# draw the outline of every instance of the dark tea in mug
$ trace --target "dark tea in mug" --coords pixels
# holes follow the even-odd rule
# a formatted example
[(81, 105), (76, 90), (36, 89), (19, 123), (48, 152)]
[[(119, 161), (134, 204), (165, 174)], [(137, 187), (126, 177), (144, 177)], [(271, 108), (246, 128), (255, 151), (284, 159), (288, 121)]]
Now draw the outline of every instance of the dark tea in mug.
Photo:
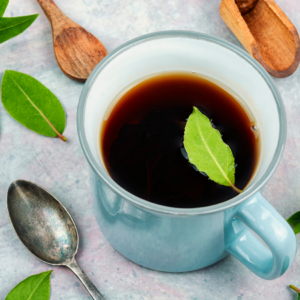
[(241, 190), (245, 188), (252, 178), (259, 160), (260, 143), (259, 136), (252, 119), (240, 103), (233, 96), (217, 85), (194, 74), (180, 73), (169, 73), (152, 77), (141, 82), (134, 86), (119, 99), (110, 112), (109, 116), (103, 123), (101, 131), (100, 148), (106, 169), (115, 182), (131, 193), (141, 198), (160, 205), (181, 208), (191, 208), (208, 206), (220, 203), (235, 197), (237, 193), (230, 187), (222, 186), (210, 180), (205, 173), (199, 172), (195, 166), (189, 162), (183, 143), (184, 130), (187, 119), (195, 106), (211, 120), (213, 127), (220, 131), (223, 140), (231, 149), (236, 162), (235, 185)]

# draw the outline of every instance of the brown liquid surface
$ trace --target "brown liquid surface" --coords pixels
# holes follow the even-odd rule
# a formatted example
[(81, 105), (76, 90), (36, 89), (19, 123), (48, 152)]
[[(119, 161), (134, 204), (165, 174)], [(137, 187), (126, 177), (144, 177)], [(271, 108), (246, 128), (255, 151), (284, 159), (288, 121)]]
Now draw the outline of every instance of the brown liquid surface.
[(194, 168), (185, 157), (186, 155), (183, 145), (184, 128), (186, 120), (192, 112), (193, 106), (195, 106), (212, 120), (213, 125), (220, 131), (224, 142), (229, 145), (235, 158), (236, 168), (236, 185), (239, 189), (243, 189), (252, 177), (259, 157), (259, 139), (256, 138), (251, 126), (251, 121), (241, 105), (228, 93), (213, 83), (197, 76), (183, 73), (171, 73), (152, 77), (138, 84), (128, 91), (117, 103), (110, 114), (107, 120), (103, 122), (101, 134), (101, 150), (105, 165), (111, 177), (122, 187), (131, 193), (151, 202), (167, 206), (182, 208), (190, 208), (208, 206), (220, 203), (235, 197), (237, 193), (230, 187), (222, 186), (210, 180)]

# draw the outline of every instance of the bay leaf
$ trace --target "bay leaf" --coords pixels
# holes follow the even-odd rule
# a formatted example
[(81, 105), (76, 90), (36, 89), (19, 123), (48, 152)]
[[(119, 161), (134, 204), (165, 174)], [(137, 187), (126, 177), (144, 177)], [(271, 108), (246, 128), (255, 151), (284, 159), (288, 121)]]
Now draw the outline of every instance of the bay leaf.
[(11, 17), (7, 18), (5, 17), (0, 19), (0, 44), (20, 34), (26, 30), (35, 20), (38, 16), (38, 14), (33, 15), (16, 17)]
[(294, 227), (293, 231), (294, 230), (295, 235), (298, 235), (296, 234), (300, 233), (300, 223), (299, 223)]
[(289, 218), (288, 217), (287, 221), (291, 226), (295, 226), (300, 223), (300, 211), (298, 211)]
[(190, 163), (194, 164), (200, 172), (206, 173), (210, 179), (221, 185), (232, 187), (236, 191), (239, 193), (242, 191), (234, 186), (235, 182), (235, 164), (232, 152), (229, 146), (223, 142), (220, 132), (216, 129), (212, 127), (210, 120), (195, 107), (194, 106), (192, 114), (189, 117), (185, 128), (184, 139), (184, 144)]
[(3, 15), (9, 2), (9, 0), (1, 0), (0, 3), (0, 17), (1, 19)]
[(1, 88), (1, 97), (4, 107), (11, 116), (23, 125), (32, 130), (42, 135), (53, 137), (57, 136), (66, 142), (66, 138), (62, 136), (66, 123), (66, 118), (64, 110), (61, 104), (57, 98), (52, 92), (36, 79), (26, 74), (10, 70), (6, 70), (3, 77)]
[(299, 290), (296, 286), (292, 285), (289, 285), (289, 287), (293, 290), (297, 292), (297, 300), (300, 300), (300, 288)]
[(17, 286), (12, 289), (5, 299), (6, 300), (50, 300), (50, 277), (52, 270), (38, 274), (33, 275), (20, 282)]

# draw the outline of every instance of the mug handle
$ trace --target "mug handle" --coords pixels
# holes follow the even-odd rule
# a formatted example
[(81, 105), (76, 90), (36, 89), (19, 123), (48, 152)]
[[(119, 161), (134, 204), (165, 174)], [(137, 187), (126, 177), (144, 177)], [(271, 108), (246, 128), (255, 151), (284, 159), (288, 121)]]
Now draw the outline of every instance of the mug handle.
[[(236, 210), (228, 223), (226, 233), (226, 251), (232, 255), (246, 266), (250, 270), (261, 278), (271, 280), (279, 277), (284, 274), (292, 263), (295, 257), (297, 249), (296, 237), (291, 227), (286, 221), (264, 198), (259, 192), (253, 198), (238, 205)], [(250, 227), (265, 243), (269, 249), (261, 243), (257, 237), (249, 230)]]

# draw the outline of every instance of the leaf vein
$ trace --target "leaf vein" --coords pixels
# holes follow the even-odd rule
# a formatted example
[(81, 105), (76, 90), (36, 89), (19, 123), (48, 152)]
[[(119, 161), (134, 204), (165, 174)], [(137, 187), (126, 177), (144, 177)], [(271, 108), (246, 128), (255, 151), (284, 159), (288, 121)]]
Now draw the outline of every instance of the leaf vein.
[[(28, 19), (19, 23), (13, 24), (12, 26), (1, 28), (0, 31), (8, 30), (8, 29), (18, 26), (31, 20), (32, 19)], [(3, 21), (3, 18), (2, 19)]]
[[(203, 137), (201, 130), (199, 127), (199, 123), (197, 123), (197, 128), (201, 138), (208, 152), (212, 158), (223, 175), (230, 185), (233, 186), (233, 185), (227, 176), (224, 171), (221, 167), (218, 162), (213, 155), (204, 138)], [(215, 130), (214, 128), (213, 130)]]
[(48, 274), (43, 278), (42, 279), (36, 287), (29, 296), (28, 300), (30, 300), (38, 288), (45, 279)]
[(14, 82), (16, 85), (21, 91), (25, 96), (29, 102), (31, 105), (32, 103), (32, 105), (48, 123), (51, 127), (52, 129), (54, 128), (50, 125), (52, 125), (45, 115), (42, 112), (31, 100), (27, 94), (25, 92), (18, 84), (13, 78), (11, 78)]

